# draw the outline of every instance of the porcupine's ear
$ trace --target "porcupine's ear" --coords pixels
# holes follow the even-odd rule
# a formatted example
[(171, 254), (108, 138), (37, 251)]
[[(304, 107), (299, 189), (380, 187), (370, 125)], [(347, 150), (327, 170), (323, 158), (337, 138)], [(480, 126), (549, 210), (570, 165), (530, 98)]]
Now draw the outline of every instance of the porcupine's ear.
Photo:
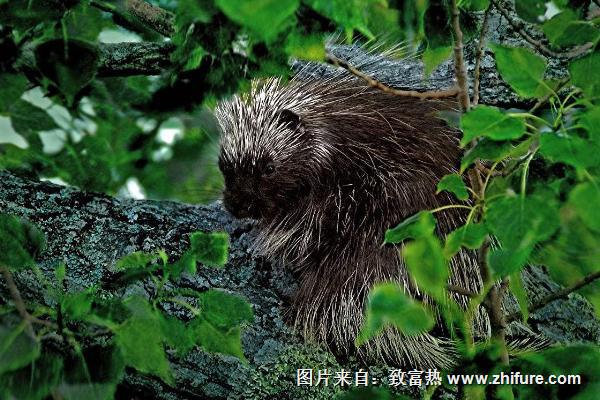
[(302, 122), (300, 116), (294, 112), (288, 109), (281, 109), (277, 114), (277, 118), (280, 125), (283, 125), (294, 131), (298, 129), (302, 129)]

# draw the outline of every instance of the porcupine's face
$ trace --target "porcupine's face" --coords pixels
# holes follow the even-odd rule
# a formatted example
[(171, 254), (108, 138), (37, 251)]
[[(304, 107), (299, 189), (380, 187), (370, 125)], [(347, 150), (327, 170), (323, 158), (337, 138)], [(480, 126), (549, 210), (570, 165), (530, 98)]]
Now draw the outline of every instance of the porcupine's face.
[(219, 167), (225, 179), (223, 198), (225, 208), (238, 218), (247, 217), (269, 221), (293, 208), (304, 197), (310, 193), (311, 182), (319, 172), (316, 168), (314, 138), (306, 129), (301, 116), (288, 108), (275, 108), (283, 102), (276, 99), (283, 94), (275, 91), (274, 87), (267, 87), (262, 95), (258, 88), (249, 99), (237, 97), (220, 105), (215, 112), (222, 131)]

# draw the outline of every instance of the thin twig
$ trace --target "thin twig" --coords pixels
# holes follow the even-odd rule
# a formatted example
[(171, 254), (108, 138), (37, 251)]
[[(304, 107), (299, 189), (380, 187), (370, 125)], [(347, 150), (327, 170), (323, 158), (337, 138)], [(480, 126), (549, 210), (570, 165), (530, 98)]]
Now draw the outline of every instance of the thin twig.
[(476, 58), (474, 74), (473, 89), (473, 99), (472, 104), (477, 106), (479, 99), (480, 73), (481, 60), (482, 60), (484, 51), (485, 43), (485, 38), (487, 33), (488, 27), (488, 18), (492, 8), (493, 8), (493, 4), (490, 3), (484, 14), (483, 20), (479, 37)]
[(510, 13), (496, 0), (491, 0), (491, 3), (499, 10), (502, 15), (522, 38), (534, 46), (542, 54), (549, 57), (571, 59), (583, 54), (593, 47), (593, 43), (588, 43), (576, 47), (566, 52), (556, 52), (552, 50), (539, 41), (530, 36), (525, 30), (523, 24), (520, 20), (511, 17)]
[[(571, 286), (564, 288), (543, 298), (537, 302), (532, 305), (528, 307), (529, 312), (533, 312), (537, 310), (558, 299), (565, 298), (570, 294), (600, 278), (600, 270), (585, 277)], [(514, 321), (520, 319), (522, 313), (518, 312), (510, 314), (505, 318), (509, 322)]]
[(529, 114), (534, 112), (544, 105), (548, 100), (570, 81), (570, 77), (567, 77), (562, 79), (562, 80), (558, 82), (556, 89), (550, 91), (536, 102), (533, 107), (529, 110)]
[(371, 87), (375, 88), (384, 92), (399, 96), (412, 97), (423, 99), (439, 99), (443, 98), (456, 97), (459, 92), (458, 88), (447, 89), (447, 90), (421, 92), (412, 90), (410, 91), (396, 89), (386, 85), (378, 81), (372, 77), (364, 73), (348, 63), (331, 54), (327, 54), (325, 60), (329, 64), (345, 69), (353, 75), (363, 80)]
[(35, 333), (33, 329), (32, 322), (33, 318), (28, 312), (26, 308), (25, 304), (13, 278), (12, 274), (9, 269), (5, 266), (0, 264), (0, 270), (6, 283), (7, 287), (12, 298), (16, 309), (26, 324), (25, 328), (28, 335), (35, 339)]
[(492, 285), (485, 298), (483, 304), (487, 312), (489, 318), (491, 331), (491, 336), (501, 347), (501, 352), (500, 359), (503, 365), (509, 365), (509, 357), (506, 342), (506, 329), (507, 323), (502, 308), (502, 304), (504, 292), (505, 282), (503, 282), (499, 285), (491, 283), (492, 279), (491, 271), (487, 262), (487, 256), (490, 246), (490, 240), (486, 239), (478, 252), (478, 262), (484, 287), (491, 284)]
[(451, 17), (451, 21), (454, 33), (454, 57), (455, 71), (458, 87), (459, 88), (458, 99), (463, 112), (467, 112), (470, 107), (470, 101), (468, 91), (468, 78), (464, 60), (463, 41), (463, 34), (460, 27), (459, 16), (459, 11), (456, 0), (452, 0)]
[(455, 285), (448, 284), (447, 287), (448, 291), (456, 293), (470, 298), (474, 298), (478, 296), (478, 293), (472, 291), (468, 289)]

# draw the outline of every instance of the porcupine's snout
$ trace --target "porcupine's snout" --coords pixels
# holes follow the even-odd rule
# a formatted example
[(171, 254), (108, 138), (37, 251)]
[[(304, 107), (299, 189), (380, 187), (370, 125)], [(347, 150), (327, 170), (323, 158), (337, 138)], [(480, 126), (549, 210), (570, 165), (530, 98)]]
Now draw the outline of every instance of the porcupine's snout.
[(235, 218), (249, 218), (258, 219), (260, 216), (256, 202), (253, 198), (252, 194), (245, 191), (237, 190), (231, 190), (226, 188), (223, 193), (223, 204), (227, 211), (229, 211)]

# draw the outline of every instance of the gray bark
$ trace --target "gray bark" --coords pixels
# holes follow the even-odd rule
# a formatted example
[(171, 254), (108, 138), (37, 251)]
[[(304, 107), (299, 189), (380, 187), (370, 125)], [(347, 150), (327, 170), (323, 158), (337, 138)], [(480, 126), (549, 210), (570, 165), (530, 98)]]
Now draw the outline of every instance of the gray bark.
[[(223, 270), (199, 267), (197, 275), (184, 275), (175, 285), (201, 291), (210, 288), (221, 288), (245, 297), (252, 305), (256, 321), (243, 331), (243, 348), (249, 364), (245, 365), (233, 357), (207, 353), (198, 348), (182, 359), (171, 358), (177, 384), (171, 388), (155, 378), (128, 371), (121, 390), (141, 398), (180, 399), (214, 398), (219, 399), (330, 399), (338, 389), (333, 387), (307, 388), (294, 386), (296, 368), (311, 368), (337, 370), (342, 368), (329, 353), (310, 344), (306, 344), (285, 325), (282, 313), (288, 297), (294, 286), (293, 278), (285, 269), (275, 267), (251, 253), (252, 223), (235, 220), (217, 203), (206, 206), (197, 206), (165, 201), (141, 201), (112, 198), (102, 194), (82, 192), (76, 189), (21, 178), (7, 172), (0, 172), (0, 212), (24, 217), (39, 226), (48, 239), (47, 247), (37, 260), (41, 269), (50, 276), (58, 262), (63, 261), (67, 267), (67, 289), (73, 292), (95, 285), (110, 283), (115, 273), (115, 262), (121, 257), (134, 251), (165, 250), (174, 259), (187, 248), (187, 237), (191, 232), (224, 230), (231, 235), (230, 261)], [(554, 302), (532, 315), (530, 321), (532, 329), (550, 339), (561, 343), (600, 342), (600, 324), (595, 318), (592, 306), (579, 295), (573, 294), (567, 299)], [(539, 268), (526, 273), (525, 282), (533, 299), (537, 299), (558, 288)], [(16, 274), (17, 284), (26, 300), (52, 305), (44, 295), (33, 274), (24, 272)], [(133, 293), (149, 295), (153, 290), (151, 281), (104, 290), (104, 294), (119, 297)], [(166, 311), (177, 318), (186, 317), (183, 309), (172, 307)], [(381, 379), (388, 373), (385, 368), (374, 366), (370, 371)], [(0, 286), (0, 303), (9, 301), (3, 281)], [(352, 362), (344, 368), (357, 368)]]

